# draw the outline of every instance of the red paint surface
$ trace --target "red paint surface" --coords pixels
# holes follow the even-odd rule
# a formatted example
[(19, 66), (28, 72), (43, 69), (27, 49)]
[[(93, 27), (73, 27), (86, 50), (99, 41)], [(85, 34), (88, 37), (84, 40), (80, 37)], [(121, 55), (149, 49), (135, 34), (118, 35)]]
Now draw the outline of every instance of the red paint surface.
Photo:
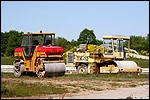
[(52, 53), (63, 53), (64, 51), (62, 47), (56, 46), (48, 46), (50, 47), (46, 46), (40, 46), (42, 47), (38, 47), (37, 52), (41, 52)]
[(19, 47), (15, 49), (14, 52), (22, 52), (22, 47)]
[[(41, 52), (50, 53), (63, 53), (64, 51), (62, 47), (56, 46), (39, 46), (37, 50), (37, 52)], [(15, 49), (14, 52), (22, 52), (22, 47), (19, 47)]]

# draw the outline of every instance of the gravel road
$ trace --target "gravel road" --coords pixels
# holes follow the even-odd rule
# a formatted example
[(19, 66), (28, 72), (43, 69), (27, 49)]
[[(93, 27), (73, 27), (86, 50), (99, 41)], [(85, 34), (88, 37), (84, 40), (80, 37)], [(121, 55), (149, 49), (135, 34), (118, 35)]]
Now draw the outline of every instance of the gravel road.
[(133, 88), (119, 88), (115, 90), (111, 90), (99, 91), (100, 92), (96, 91), (88, 92), (84, 92), (73, 95), (69, 94), (64, 97), (65, 100), (65, 98), (68, 99), (124, 99), (128, 97), (131, 97), (133, 99), (149, 99), (149, 85), (144, 85), (142, 86), (141, 86)]

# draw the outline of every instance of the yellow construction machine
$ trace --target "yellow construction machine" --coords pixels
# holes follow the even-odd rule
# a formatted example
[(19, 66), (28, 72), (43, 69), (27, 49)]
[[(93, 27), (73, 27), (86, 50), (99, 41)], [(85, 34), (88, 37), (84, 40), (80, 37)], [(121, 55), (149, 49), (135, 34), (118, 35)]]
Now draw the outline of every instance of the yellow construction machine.
[(58, 46), (55, 46), (55, 33), (53, 32), (45, 32), (39, 31), (41, 32), (29, 32), (26, 34), (22, 34), (22, 42), (21, 47), (16, 48), (14, 51), (14, 56), (18, 58), (14, 61), (14, 75), (17, 77), (21, 76), (24, 73), (35, 73), (38, 77), (49, 76), (63, 76), (65, 73), (66, 68), (65, 65), (64, 61), (62, 57), (62, 56), (64, 52), (63, 48)]
[[(130, 51), (129, 53), (130, 45), (130, 36), (115, 35), (111, 35), (109, 36), (102, 36), (103, 40), (103, 45), (102, 43), (101, 47), (103, 51), (100, 51), (100, 49), (98, 49), (92, 52), (87, 52), (88, 49), (88, 45), (85, 44), (85, 46), (82, 43), (76, 50), (72, 52), (67, 52), (66, 55), (67, 55), (66, 60), (66, 67), (75, 67), (78, 73), (84, 73), (82, 74), (93, 73), (115, 73), (130, 72), (134, 72), (139, 73), (143, 70), (133, 61), (130, 61), (126, 59), (129, 57)], [(124, 49), (124, 45), (125, 41), (128, 45), (128, 51), (125, 51)], [(85, 47), (86, 45), (87, 49), (85, 50), (82, 48)]]

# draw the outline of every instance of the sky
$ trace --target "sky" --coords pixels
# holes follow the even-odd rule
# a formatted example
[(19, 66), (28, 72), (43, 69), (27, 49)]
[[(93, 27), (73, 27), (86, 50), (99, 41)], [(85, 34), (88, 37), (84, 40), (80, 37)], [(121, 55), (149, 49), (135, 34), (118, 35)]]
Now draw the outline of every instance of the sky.
[(56, 37), (62, 37), (68, 40), (69, 41), (78, 39), (81, 31), (82, 32), (86, 27), (88, 30), (93, 30), (96, 37), (96, 39), (100, 40), (102, 39), (102, 35), (113, 35), (136, 36), (141, 36), (146, 37), (149, 32), (149, 1), (1, 1), (1, 32), (8, 32), (11, 30), (15, 30), (19, 32), (40, 32), (41, 29), (44, 32), (54, 32), (56, 33)]

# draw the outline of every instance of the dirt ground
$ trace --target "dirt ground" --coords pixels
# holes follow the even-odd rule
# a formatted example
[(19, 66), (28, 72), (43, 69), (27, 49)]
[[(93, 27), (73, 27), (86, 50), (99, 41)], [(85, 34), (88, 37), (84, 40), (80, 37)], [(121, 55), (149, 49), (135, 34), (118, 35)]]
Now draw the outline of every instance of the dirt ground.
[[(149, 99), (149, 85), (144, 85), (142, 86), (141, 86), (133, 88), (119, 88), (115, 90), (111, 90), (99, 91), (86, 91), (72, 94), (72, 93), (67, 94), (63, 95), (52, 95), (53, 99), (125, 99), (129, 98), (136, 99)], [(44, 96), (43, 99), (46, 99)], [(49, 98), (51, 97), (49, 96), (48, 96)]]
[(123, 99), (132, 97), (130, 98), (135, 99), (149, 99), (149, 85), (143, 85), (145, 86), (141, 86), (133, 88), (119, 88), (115, 90), (111, 90), (99, 91), (90, 91), (78, 93), (74, 95), (68, 94), (63, 98), (70, 99)]
[[(111, 90), (99, 91), (84, 91), (77, 93), (71, 93), (55, 95), (50, 95), (36, 96), (15, 98), (7, 98), (8, 99), (149, 99), (149, 85), (142, 85), (144, 86), (140, 86), (133, 88), (119, 88), (115, 90)], [(5, 99), (5, 98), (1, 98), (1, 99)]]
[[(109, 81), (90, 81), (92, 82), (84, 81), (75, 81), (77, 80), (71, 81), (66, 81), (62, 80), (58, 81), (58, 80), (53, 81), (49, 80), (39, 80), (38, 82), (44, 83), (51, 82), (54, 84), (60, 84), (64, 86), (64, 87), (68, 87), (69, 91), (72, 91), (78, 88), (79, 90), (79, 92), (77, 93), (72, 93), (72, 92), (64, 94), (46, 95), (32, 96), (28, 97), (24, 97), (8, 98), (7, 99), (128, 99), (126, 98), (133, 99), (149, 99), (149, 81), (137, 82), (139, 81), (125, 82), (120, 82), (116, 83)], [(80, 88), (81, 86), (82, 85), (91, 86), (97, 88), (101, 87), (99, 88), (104, 89), (101, 91), (95, 91), (93, 90)], [(37, 82), (37, 80), (25, 80), (25, 82)], [(118, 87), (110, 85), (111, 84), (121, 84), (120, 87)], [(136, 87), (131, 87), (127, 86), (132, 84), (136, 84)], [(77, 82), (79, 85), (75, 87), (74, 88), (73, 84), (76, 84)], [(68, 84), (72, 84), (72, 85), (73, 86), (68, 86)], [(0, 98), (2, 99), (6, 99), (7, 98)], [(4, 79), (3, 79), (1, 80), (6, 80)], [(12, 78), (11, 80), (13, 81)]]

